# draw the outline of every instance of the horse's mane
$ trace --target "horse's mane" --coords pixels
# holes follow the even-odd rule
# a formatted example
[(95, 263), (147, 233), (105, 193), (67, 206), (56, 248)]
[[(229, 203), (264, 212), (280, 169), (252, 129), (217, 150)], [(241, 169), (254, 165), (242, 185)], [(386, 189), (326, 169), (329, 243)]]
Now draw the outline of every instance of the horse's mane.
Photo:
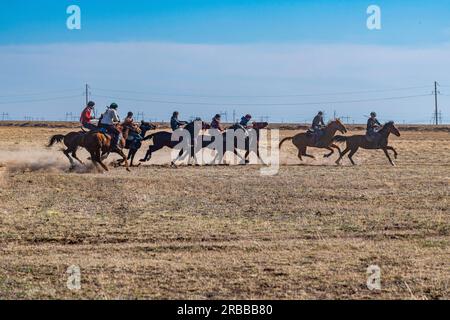
[(388, 128), (394, 125), (394, 121), (389, 121), (387, 122), (386, 122), (383, 126), (379, 131), (379, 132), (383, 132)]
[(327, 126), (328, 127), (333, 123), (337, 123), (335, 122), (342, 124), (341, 120), (338, 118), (337, 119), (331, 120), (328, 121)]

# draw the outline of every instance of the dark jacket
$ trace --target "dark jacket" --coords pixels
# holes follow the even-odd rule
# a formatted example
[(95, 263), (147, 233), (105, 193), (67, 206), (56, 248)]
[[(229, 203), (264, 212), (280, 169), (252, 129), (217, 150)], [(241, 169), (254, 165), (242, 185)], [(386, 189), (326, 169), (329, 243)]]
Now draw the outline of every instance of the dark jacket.
[(375, 118), (369, 118), (367, 124), (367, 130), (368, 132), (373, 131), (378, 127), (382, 126), (381, 125), (379, 121)]
[(244, 127), (247, 127), (250, 120), (248, 118), (244, 117), (242, 117), (240, 122), (239, 124)]
[(178, 120), (178, 118), (174, 117), (172, 117), (171, 120), (171, 128), (174, 132), (175, 131), (181, 127), (183, 125), (187, 124), (186, 122)]
[(323, 116), (317, 115), (313, 120), (312, 127), (314, 129), (322, 127), (320, 126), (325, 126), (324, 119), (323, 121)]

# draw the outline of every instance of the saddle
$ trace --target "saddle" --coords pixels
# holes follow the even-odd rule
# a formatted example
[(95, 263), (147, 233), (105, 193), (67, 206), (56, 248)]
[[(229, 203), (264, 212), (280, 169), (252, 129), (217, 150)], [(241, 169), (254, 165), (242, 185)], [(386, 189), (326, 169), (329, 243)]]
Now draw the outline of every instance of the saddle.
[(324, 130), (323, 129), (317, 130), (312, 129), (308, 129), (307, 134), (308, 137), (312, 138), (314, 145), (320, 146), (319, 145), (320, 139), (322, 138), (324, 134)]
[(377, 132), (374, 132), (370, 133), (366, 133), (366, 140), (370, 143), (374, 144), (375, 146), (379, 146), (381, 141), (381, 135)]

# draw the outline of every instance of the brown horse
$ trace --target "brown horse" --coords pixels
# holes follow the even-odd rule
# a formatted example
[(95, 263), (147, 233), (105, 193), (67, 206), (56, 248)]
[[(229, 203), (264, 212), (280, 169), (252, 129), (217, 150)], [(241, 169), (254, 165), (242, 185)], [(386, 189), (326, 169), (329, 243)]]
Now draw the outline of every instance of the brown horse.
[(391, 121), (385, 124), (382, 129), (378, 132), (380, 135), (379, 142), (372, 142), (368, 141), (365, 135), (357, 135), (349, 137), (340, 136), (336, 136), (332, 141), (341, 142), (347, 142), (347, 148), (343, 152), (340, 157), (336, 162), (336, 164), (340, 164), (340, 162), (345, 155), (349, 152), (351, 153), (348, 156), (352, 164), (356, 165), (352, 158), (359, 148), (375, 150), (379, 149), (383, 150), (390, 163), (394, 166), (396, 165), (392, 160), (388, 152), (389, 149), (394, 152), (395, 159), (397, 159), (398, 155), (397, 151), (392, 147), (388, 145), (388, 140), (391, 133), (400, 138), (400, 132), (395, 126), (394, 122)]
[(337, 131), (340, 131), (344, 135), (347, 131), (347, 130), (342, 122), (338, 119), (332, 121), (325, 127), (323, 136), (318, 140), (320, 141), (315, 141), (314, 136), (303, 133), (297, 135), (293, 137), (289, 137), (282, 140), (279, 146), (281, 150), (281, 147), (285, 141), (291, 140), (298, 150), (299, 151), (298, 156), (301, 161), (303, 161), (302, 156), (310, 157), (314, 159), (315, 157), (307, 154), (307, 147), (310, 147), (326, 149), (330, 151), (330, 153), (323, 156), (327, 158), (335, 154), (333, 148), (337, 149), (341, 155), (341, 151), (339, 147), (333, 143), (333, 139)]
[[(67, 156), (71, 164), (71, 170), (74, 166), (74, 162), (71, 156), (82, 164), (84, 163), (77, 157), (76, 153), (79, 147), (85, 148), (91, 154), (91, 159), (96, 167), (97, 167), (99, 163), (104, 170), (109, 171), (106, 165), (102, 161), (103, 155), (106, 155), (112, 152), (118, 153), (122, 158), (128, 172), (129, 170), (128, 162), (126, 156), (122, 150), (125, 144), (127, 130), (125, 130), (119, 143), (120, 148), (111, 149), (111, 136), (98, 131), (84, 132), (73, 132), (66, 135), (56, 135), (51, 137), (49, 142), (48, 147), (52, 147), (56, 143), (64, 142), (67, 148), (67, 149), (62, 152)], [(115, 128), (122, 133), (123, 127), (119, 125)]]

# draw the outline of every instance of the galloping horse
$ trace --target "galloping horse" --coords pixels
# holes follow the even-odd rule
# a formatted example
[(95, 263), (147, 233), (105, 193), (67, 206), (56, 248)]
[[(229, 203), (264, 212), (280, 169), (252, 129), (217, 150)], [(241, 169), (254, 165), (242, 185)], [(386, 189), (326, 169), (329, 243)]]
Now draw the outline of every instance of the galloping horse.
[[(56, 143), (64, 142), (67, 148), (67, 149), (62, 152), (67, 156), (71, 164), (71, 170), (74, 166), (74, 162), (70, 155), (82, 164), (84, 163), (77, 157), (76, 152), (79, 147), (83, 147), (91, 154), (91, 159), (96, 167), (99, 163), (104, 170), (109, 171), (105, 164), (102, 161), (102, 154), (108, 154), (112, 152), (118, 153), (122, 158), (128, 172), (129, 170), (128, 162), (126, 156), (120, 148), (111, 149), (111, 136), (98, 131), (92, 131), (90, 132), (73, 132), (66, 135), (55, 135), (51, 137), (48, 146), (50, 148)], [(124, 132), (122, 138), (119, 142), (121, 148), (124, 147), (127, 132)], [(121, 125), (117, 125), (116, 128), (121, 134), (123, 129)]]
[(326, 149), (330, 151), (330, 153), (323, 156), (326, 158), (331, 157), (334, 153), (333, 148), (337, 149), (341, 155), (341, 150), (337, 145), (333, 144), (333, 139), (337, 131), (340, 131), (344, 135), (347, 131), (347, 130), (342, 122), (338, 118), (336, 120), (332, 121), (324, 128), (324, 132), (322, 137), (316, 142), (314, 136), (309, 135), (306, 133), (302, 133), (295, 136), (286, 138), (281, 141), (279, 146), (280, 150), (284, 142), (291, 140), (298, 150), (299, 151), (298, 156), (301, 161), (303, 161), (302, 156), (310, 157), (314, 159), (315, 157), (307, 154), (307, 147), (310, 147)]
[[(153, 145), (150, 146), (144, 158), (139, 161), (141, 162), (148, 162), (151, 158), (153, 153), (158, 151), (165, 147), (172, 149), (177, 148), (182, 140), (176, 141), (172, 141), (172, 132), (162, 131), (155, 133), (148, 136), (142, 141), (144, 141), (153, 139)], [(181, 130), (187, 130), (190, 135), (191, 157), (193, 156), (195, 158), (194, 150), (195, 128), (195, 122), (201, 122), (201, 126), (202, 130), (210, 129), (210, 125), (202, 121), (192, 121)], [(179, 158), (184, 154), (183, 150), (180, 150)], [(172, 166), (175, 166), (175, 161), (172, 161)]]
[[(252, 128), (248, 129), (248, 133), (245, 137), (245, 139), (243, 147), (246, 152), (244, 158), (239, 155), (238, 150), (242, 148), (242, 147), (239, 143), (237, 135), (234, 137), (233, 150), (227, 150), (227, 134), (235, 134), (235, 130), (243, 130), (242, 127), (236, 124), (229, 128), (225, 130), (222, 134), (223, 147), (222, 148), (223, 153), (218, 153), (213, 161), (214, 164), (218, 160), (221, 162), (224, 156), (227, 151), (231, 151), (238, 156), (248, 164), (249, 162), (248, 158), (251, 151), (255, 151), (258, 158), (262, 161), (259, 150), (260, 130), (265, 129), (270, 124), (266, 122), (253, 122)], [(211, 148), (214, 146), (214, 139), (208, 141), (203, 140), (202, 148)], [(253, 142), (257, 143), (256, 144), (256, 150), (252, 150)], [(253, 134), (254, 131), (256, 136), (256, 141), (251, 140), (255, 138)]]
[(388, 145), (388, 138), (391, 133), (400, 138), (400, 132), (395, 126), (394, 122), (392, 121), (385, 124), (382, 129), (378, 132), (380, 135), (379, 142), (369, 142), (365, 135), (357, 135), (349, 137), (340, 136), (336, 136), (332, 141), (341, 142), (347, 142), (347, 147), (342, 153), (340, 157), (336, 162), (336, 164), (340, 164), (340, 162), (346, 153), (351, 152), (348, 156), (352, 164), (355, 165), (355, 163), (352, 158), (359, 148), (375, 150), (378, 149), (382, 149), (387, 157), (391, 165), (395, 166), (395, 164), (392, 160), (387, 150), (393, 150), (395, 159), (397, 159), (398, 155), (397, 151), (392, 147)]
[[(136, 140), (133, 142), (129, 143), (127, 139), (127, 142), (125, 148), (130, 150), (129, 151), (128, 156), (128, 160), (130, 160), (130, 167), (133, 167), (133, 163), (135, 156), (138, 151), (142, 146), (142, 141)], [(139, 135), (144, 139), (147, 132), (151, 130), (155, 130), (157, 128), (156, 125), (154, 125), (148, 122), (142, 121), (140, 126), (139, 127), (140, 131)], [(119, 160), (119, 164), (123, 163), (123, 159)]]

